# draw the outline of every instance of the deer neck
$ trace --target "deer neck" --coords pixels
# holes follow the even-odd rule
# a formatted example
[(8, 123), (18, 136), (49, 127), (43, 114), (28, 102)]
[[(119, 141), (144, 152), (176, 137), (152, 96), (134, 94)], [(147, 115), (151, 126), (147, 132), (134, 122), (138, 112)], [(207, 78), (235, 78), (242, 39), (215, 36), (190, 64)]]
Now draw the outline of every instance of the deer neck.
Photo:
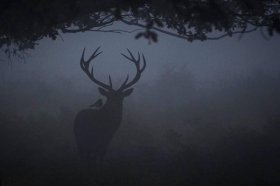
[(117, 103), (119, 104), (112, 103), (107, 101), (104, 105), (100, 111), (105, 115), (108, 119), (118, 123), (121, 123), (122, 119), (122, 113), (123, 107), (122, 103)]

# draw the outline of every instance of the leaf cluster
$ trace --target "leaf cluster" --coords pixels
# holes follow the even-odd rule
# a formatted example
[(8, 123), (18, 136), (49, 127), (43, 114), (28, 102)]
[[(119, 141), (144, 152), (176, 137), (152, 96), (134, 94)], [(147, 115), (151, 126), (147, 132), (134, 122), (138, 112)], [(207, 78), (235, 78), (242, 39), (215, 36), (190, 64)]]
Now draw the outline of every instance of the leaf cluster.
[[(46, 37), (56, 40), (60, 33), (76, 33), (89, 31), (123, 33), (129, 31), (119, 30), (105, 30), (116, 21), (120, 21), (128, 25), (134, 25), (144, 30), (136, 34), (135, 38), (145, 38), (152, 42), (158, 42), (158, 32), (184, 39), (190, 42), (197, 40), (215, 40), (227, 36), (231, 36), (236, 33), (245, 33), (255, 30), (260, 27), (267, 27), (269, 35), (280, 32), (280, 28), (279, 11), (280, 5), (279, 1), (275, 0), (264, 1), (260, 0), (154, 0), (144, 0), (140, 1), (132, 0), (39, 0), (1, 0), (0, 5), (0, 46), (3, 51), (8, 50), (8, 53), (19, 52), (26, 49), (34, 49), (38, 41)], [(215, 34), (212, 38), (213, 31), (218, 31), (220, 35)], [(247, 28), (254, 28), (250, 30)]]

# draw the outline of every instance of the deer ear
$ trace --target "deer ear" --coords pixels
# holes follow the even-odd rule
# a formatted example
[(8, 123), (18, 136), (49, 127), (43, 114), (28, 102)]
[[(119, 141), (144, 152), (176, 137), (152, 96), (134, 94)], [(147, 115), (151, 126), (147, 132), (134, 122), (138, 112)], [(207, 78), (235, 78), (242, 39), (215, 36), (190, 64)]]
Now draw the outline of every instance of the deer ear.
[(108, 95), (108, 91), (107, 91), (104, 89), (100, 87), (98, 87), (98, 89), (101, 95), (106, 96)]
[(133, 88), (126, 90), (123, 92), (124, 97), (126, 97), (130, 95), (133, 91)]

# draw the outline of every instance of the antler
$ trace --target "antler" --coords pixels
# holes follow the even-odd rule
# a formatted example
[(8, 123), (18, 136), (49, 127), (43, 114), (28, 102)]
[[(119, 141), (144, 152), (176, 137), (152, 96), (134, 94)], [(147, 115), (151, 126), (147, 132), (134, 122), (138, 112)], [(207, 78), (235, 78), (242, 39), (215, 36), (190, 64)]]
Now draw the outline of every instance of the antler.
[(93, 82), (104, 88), (108, 90), (112, 90), (112, 84), (110, 76), (109, 75), (109, 80), (110, 86), (103, 83), (94, 78), (93, 71), (93, 66), (90, 73), (89, 69), (89, 65), (92, 60), (100, 54), (102, 53), (102, 51), (98, 53), (97, 53), (99, 48), (101, 47), (99, 46), (92, 55), (89, 59), (90, 60), (84, 61), (84, 56), (85, 48), (84, 48), (80, 62), (80, 65), (82, 69), (88, 76)]
[(127, 77), (125, 81), (119, 89), (119, 91), (124, 91), (122, 90), (126, 89), (134, 84), (140, 79), (141, 75), (141, 74), (145, 69), (146, 65), (146, 61), (144, 55), (142, 54), (143, 61), (144, 63), (142, 68), (140, 70), (140, 55), (138, 51), (138, 59), (136, 60), (130, 51), (127, 49), (129, 53), (131, 58), (130, 58), (125, 55), (121, 53), (124, 57), (131, 61), (135, 64), (137, 72), (133, 80), (127, 84), (126, 84), (128, 80), (129, 76), (128, 74)]

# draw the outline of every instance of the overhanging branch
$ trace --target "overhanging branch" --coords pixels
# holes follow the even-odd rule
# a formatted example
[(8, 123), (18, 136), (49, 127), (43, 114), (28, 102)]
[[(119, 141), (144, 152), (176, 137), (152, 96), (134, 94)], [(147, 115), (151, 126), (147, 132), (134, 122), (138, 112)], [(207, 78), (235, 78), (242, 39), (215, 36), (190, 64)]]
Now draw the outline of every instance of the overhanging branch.
[[(195, 34), (193, 35), (188, 35), (184, 36), (180, 35), (164, 30), (154, 27), (150, 28), (154, 30), (155, 30), (161, 33), (163, 33), (167, 35), (181, 39), (183, 39), (187, 40), (191, 37), (195, 36)], [(138, 26), (139, 27), (147, 29), (146, 28), (145, 24), (144, 26), (143, 24), (130, 22), (123, 19), (120, 19), (120, 21), (128, 25)], [(260, 27), (258, 26), (257, 26), (252, 29), (245, 31), (238, 31), (230, 32), (233, 34), (240, 34), (249, 33), (255, 31)], [(230, 35), (227, 33), (216, 37), (207, 37), (207, 35), (205, 40), (218, 40)]]

